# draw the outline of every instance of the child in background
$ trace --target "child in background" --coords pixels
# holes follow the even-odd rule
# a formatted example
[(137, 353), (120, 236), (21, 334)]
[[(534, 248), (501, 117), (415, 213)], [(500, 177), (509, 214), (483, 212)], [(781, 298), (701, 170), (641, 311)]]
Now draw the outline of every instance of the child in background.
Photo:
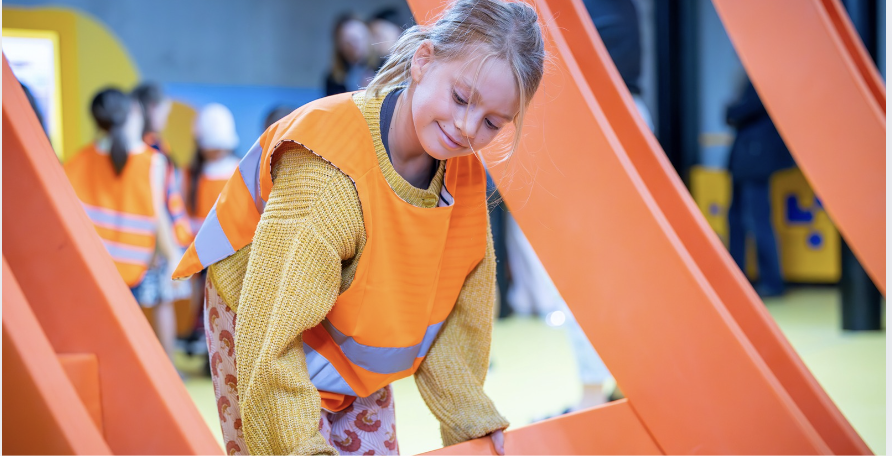
[(186, 278), (209, 266), (205, 306), (211, 367), (226, 449), (231, 454), (398, 454), (391, 382), (414, 374), (420, 393), (439, 422), (445, 446), (489, 435), (497, 453), (504, 454), (502, 430), (509, 425), (482, 388), (488, 367), (495, 299), (495, 259), (488, 222), (484, 165), (476, 154), (500, 134), (519, 139), (525, 111), (543, 76), (544, 44), (536, 12), (525, 3), (494, 0), (459, 0), (434, 25), (407, 29), (367, 90), (315, 100), (272, 125), (248, 151), (178, 267), (175, 277)]
[[(135, 100), (116, 89), (106, 89), (97, 94), (91, 103), (91, 112), (100, 131), (95, 142), (87, 146), (65, 164), (64, 169), (77, 195), (124, 280), (141, 306), (154, 308), (153, 328), (166, 352), (172, 357), (175, 334), (175, 316), (171, 300), (163, 297), (159, 284), (163, 281), (169, 282), (170, 273), (180, 252), (176, 247), (170, 218), (165, 205), (165, 180), (168, 164), (162, 155), (144, 143), (142, 138), (143, 118), (139, 105)], [(157, 258), (164, 259), (163, 263), (169, 266), (163, 270), (149, 268)]]
[[(240, 161), (233, 153), (238, 144), (238, 138), (232, 113), (224, 105), (213, 103), (203, 107), (196, 119), (193, 130), (197, 148), (187, 174), (186, 204), (192, 231), (197, 233), (214, 205), (223, 188), (238, 167)], [(203, 315), (205, 272), (194, 277), (192, 281), (192, 300), (193, 310), (199, 316)], [(201, 338), (204, 334), (202, 321), (200, 317), (196, 322), (196, 332), (189, 340), (206, 344)], [(204, 353), (203, 347), (200, 351), (190, 348), (188, 352)]]
[(236, 131), (234, 118), (230, 110), (221, 104), (213, 103), (203, 107), (196, 119), (193, 130), (197, 148), (188, 172), (187, 197), (186, 203), (193, 231), (197, 233), (227, 181), (231, 178), (239, 163), (239, 159), (234, 154), (234, 150), (238, 145), (239, 140)]
[[(183, 183), (182, 174), (172, 159), (170, 146), (160, 134), (166, 127), (172, 106), (172, 100), (165, 96), (160, 85), (150, 82), (143, 82), (132, 91), (132, 97), (139, 102), (143, 120), (143, 141), (162, 155), (167, 163), (164, 185), (165, 206), (171, 219), (171, 226), (178, 251), (183, 252), (194, 237), (186, 210), (183, 194)], [(187, 314), (179, 314), (186, 325), (190, 320), (189, 316), (198, 315), (199, 306), (194, 305), (193, 288), (188, 283), (169, 280), (168, 276), (161, 276), (158, 283), (159, 295), (165, 300), (169, 300), (176, 311), (179, 305), (188, 306)], [(164, 271), (170, 268), (164, 257), (156, 257), (150, 269)]]
[(164, 95), (162, 88), (157, 83), (145, 82), (136, 87), (131, 94), (139, 102), (142, 112), (144, 121), (143, 132), (143, 139), (146, 144), (158, 151), (167, 159), (168, 167), (165, 183), (166, 189), (166, 203), (173, 222), (174, 234), (179, 245), (184, 249), (190, 244), (194, 236), (189, 224), (183, 197), (183, 183), (182, 174), (172, 159), (170, 145), (162, 138), (161, 133), (166, 127), (172, 105), (172, 100)]
[(370, 32), (366, 24), (352, 13), (344, 13), (337, 19), (333, 31), (334, 49), (330, 71), (325, 80), (325, 92), (326, 96), (347, 92), (351, 92), (367, 85), (375, 75), (375, 69), (378, 62), (372, 51)]

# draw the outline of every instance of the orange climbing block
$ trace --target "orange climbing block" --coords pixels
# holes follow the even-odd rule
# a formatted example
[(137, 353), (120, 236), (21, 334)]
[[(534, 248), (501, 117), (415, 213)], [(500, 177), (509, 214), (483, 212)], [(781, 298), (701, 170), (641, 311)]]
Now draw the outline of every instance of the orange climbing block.
[(4, 257), (2, 269), (3, 283), (2, 297), (4, 314), (2, 319), (3, 357), (3, 414), (6, 418), (3, 425), (3, 454), (112, 454), (104, 439), (65, 373), (45, 334), (31, 310), (19, 285)]
[[(13, 273), (30, 308), (55, 353), (93, 353), (97, 359), (104, 442), (112, 452), (126, 454), (221, 454), (222, 450), (201, 417), (171, 363), (165, 354), (86, 216), (5, 58), (3, 72), (3, 242), (4, 269)], [(26, 449), (30, 440), (27, 433), (15, 433), (3, 442), (11, 448)], [(60, 420), (67, 408), (63, 403), (62, 409), (49, 409), (44, 419)], [(37, 404), (47, 401), (45, 390), (40, 389), (28, 399)], [(65, 375), (61, 368), (47, 376)], [(93, 426), (90, 416), (84, 413), (84, 421)]]

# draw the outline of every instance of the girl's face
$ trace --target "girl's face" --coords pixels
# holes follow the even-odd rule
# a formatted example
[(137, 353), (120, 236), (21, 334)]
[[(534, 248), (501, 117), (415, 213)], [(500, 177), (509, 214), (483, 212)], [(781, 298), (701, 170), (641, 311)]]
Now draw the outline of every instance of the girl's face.
[(148, 109), (149, 122), (151, 127), (151, 130), (155, 132), (162, 132), (166, 127), (168, 119), (172, 106), (172, 100), (165, 97), (162, 101)]
[(349, 64), (357, 64), (368, 56), (370, 45), (370, 36), (368, 28), (363, 22), (356, 20), (350, 20), (342, 25), (338, 33), (337, 46), (339, 51)]
[(122, 128), (123, 133), (129, 147), (136, 147), (135, 145), (143, 142), (143, 132), (144, 118), (142, 110), (139, 104), (136, 100), (133, 100), (130, 105), (130, 109), (126, 120)]
[(474, 57), (461, 58), (450, 61), (433, 61), (432, 45), (425, 41), (414, 55), (411, 70), (413, 85), (411, 104), (414, 127), (420, 144), (427, 153), (436, 159), (441, 160), (467, 155), (488, 145), (519, 113), (519, 93), (511, 67), (503, 59)]

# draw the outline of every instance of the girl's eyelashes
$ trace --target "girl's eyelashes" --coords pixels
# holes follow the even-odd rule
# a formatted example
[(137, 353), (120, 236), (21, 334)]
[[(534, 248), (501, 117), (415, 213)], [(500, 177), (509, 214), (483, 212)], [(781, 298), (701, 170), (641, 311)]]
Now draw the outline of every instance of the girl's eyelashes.
[[(469, 103), (456, 92), (458, 91), (453, 90), (452, 93), (454, 101), (458, 104), (464, 106)], [(493, 130), (498, 130), (501, 128), (493, 124), (489, 119), (485, 119), (485, 123), (487, 127)]]
[(453, 91), (453, 98), (458, 105), (463, 105), (463, 106), (468, 104), (468, 102), (464, 99), (454, 90)]

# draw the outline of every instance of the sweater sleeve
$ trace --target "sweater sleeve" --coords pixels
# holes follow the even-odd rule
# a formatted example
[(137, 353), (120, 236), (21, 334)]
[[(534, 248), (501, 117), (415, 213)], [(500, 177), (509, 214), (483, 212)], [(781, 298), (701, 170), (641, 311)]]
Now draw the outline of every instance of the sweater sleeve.
[(487, 243), (485, 256), (466, 279), (453, 310), (445, 322), (441, 331), (415, 375), (416, 382), (422, 397), (439, 422), (444, 445), (449, 446), (486, 435), (496, 430), (508, 428), (509, 423), (497, 410), (492, 401), (482, 389), (488, 368), (496, 294), (495, 272), (496, 262), (491, 232), (487, 226)]
[(304, 154), (285, 154), (278, 165), (294, 168), (283, 172), (279, 169), (267, 206), (256, 231), (238, 301), (236, 333), (235, 337), (238, 377), (238, 390), (245, 440), (250, 454), (337, 454), (318, 431), (321, 404), (318, 392), (310, 380), (303, 351), (302, 332), (319, 324), (335, 303), (340, 290), (342, 261), (354, 256), (360, 233), (348, 228), (351, 224), (342, 220), (343, 212), (331, 212), (340, 197), (332, 180), (340, 178), (329, 167), (308, 169), (295, 161), (314, 159)]

